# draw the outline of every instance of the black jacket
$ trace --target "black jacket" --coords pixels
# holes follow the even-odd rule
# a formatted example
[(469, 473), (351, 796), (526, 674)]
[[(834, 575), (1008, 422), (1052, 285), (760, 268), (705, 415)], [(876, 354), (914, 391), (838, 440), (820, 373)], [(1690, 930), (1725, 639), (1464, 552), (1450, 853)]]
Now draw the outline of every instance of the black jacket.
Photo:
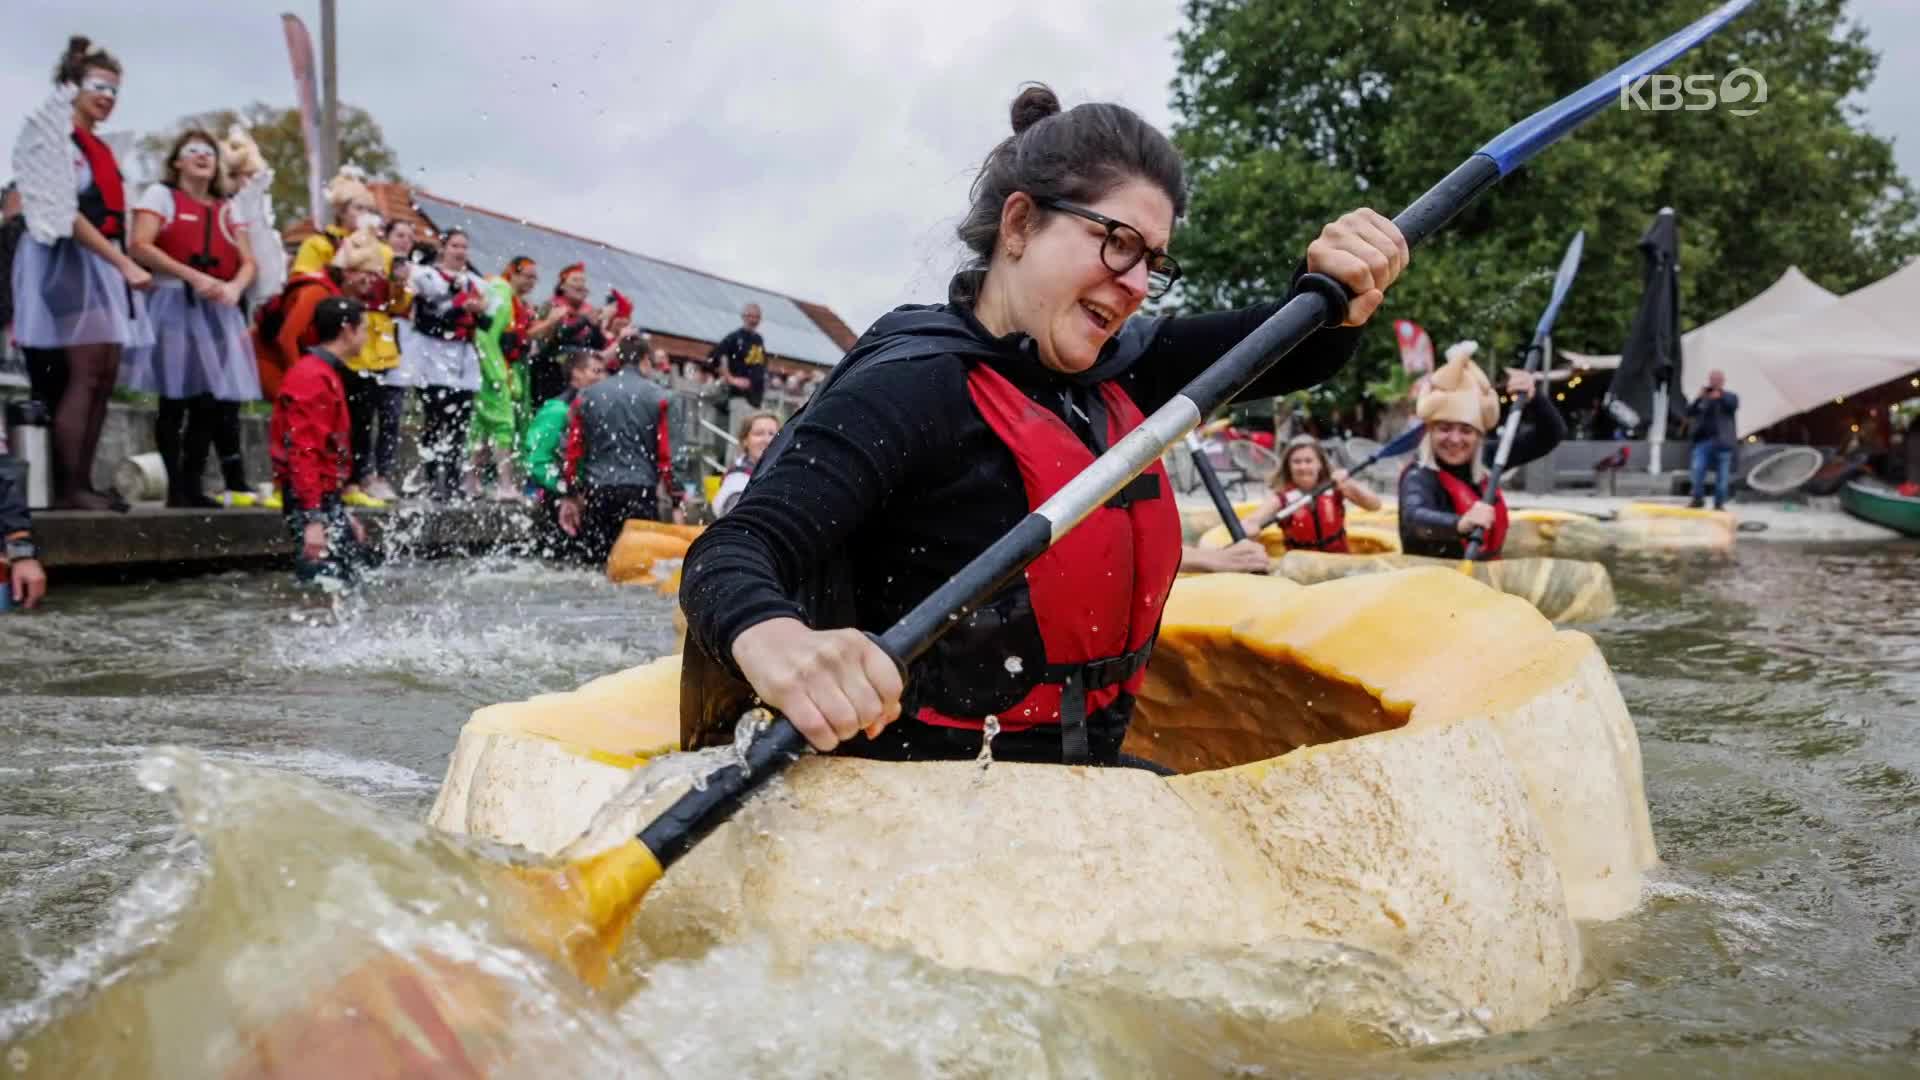
[(27, 501), (27, 480), (25, 463), (7, 453), (0, 453), (0, 538), (19, 532), (31, 529), (31, 518)]
[[(681, 596), (689, 627), (688, 655), (698, 650), (736, 675), (731, 655), (732, 642), (743, 630), (776, 617), (793, 617), (819, 628), (850, 625), (883, 631), (1019, 522), (1031, 510), (1014, 458), (973, 406), (966, 381), (969, 363), (985, 362), (1087, 439), (1083, 402), (1098, 381), (1118, 381), (1145, 414), (1154, 411), (1279, 308), (1277, 304), (1190, 317), (1133, 320), (1109, 343), (1096, 367), (1071, 378), (1042, 367), (1026, 335), (991, 336), (962, 304), (902, 308), (877, 321), (768, 450), (742, 498), (687, 552)], [(1320, 330), (1242, 395), (1273, 397), (1321, 382), (1339, 369), (1357, 345), (1357, 329)], [(877, 364), (862, 361), (917, 326), (929, 337), (959, 335), (961, 347), (949, 349), (931, 340), (928, 354)], [(826, 567), (839, 563), (849, 576), (842, 605), (827, 611), (810, 592)]]

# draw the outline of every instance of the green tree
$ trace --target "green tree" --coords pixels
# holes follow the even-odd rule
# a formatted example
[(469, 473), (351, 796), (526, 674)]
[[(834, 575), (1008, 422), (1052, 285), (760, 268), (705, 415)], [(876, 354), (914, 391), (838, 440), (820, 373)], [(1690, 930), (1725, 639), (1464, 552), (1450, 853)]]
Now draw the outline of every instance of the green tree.
[[(1794, 263), (1826, 287), (1844, 292), (1888, 274), (1920, 247), (1914, 191), (1898, 171), (1889, 142), (1866, 131), (1850, 98), (1869, 84), (1878, 60), (1841, 0), (1766, 0), (1668, 70), (1719, 76), (1743, 65), (1763, 73), (1770, 94), (1753, 116), (1728, 111), (1607, 111), (1509, 177), (1420, 249), (1382, 314), (1423, 323), (1440, 346), (1471, 336), (1503, 358), (1522, 344), (1545, 301), (1559, 256), (1576, 228), (1588, 231), (1582, 271), (1556, 329), (1556, 347), (1614, 353), (1624, 342), (1641, 286), (1637, 240), (1660, 207), (1674, 206), (1681, 230), (1682, 318), (1689, 328), (1744, 302)], [(1355, 205), (1395, 214), (1492, 134), (1579, 87), (1716, 5), (1717, 0), (1651, 5), (1634, 0), (1405, 0), (1390, 4), (1332, 4), (1295, 0), (1186, 0), (1174, 94), (1175, 138), (1189, 161), (1194, 196), (1179, 242), (1186, 307), (1252, 303), (1277, 294), (1320, 225)], [(1358, 359), (1325, 390), (1331, 401), (1355, 402), (1398, 361), (1390, 332), (1368, 333)]]
[[(164, 156), (179, 132), (199, 127), (222, 139), (232, 124), (241, 122), (249, 131), (276, 175), (270, 192), (282, 225), (310, 216), (308, 189), (308, 159), (298, 110), (254, 102), (239, 110), (222, 109), (182, 117), (170, 130), (146, 135), (138, 143), (143, 165), (154, 178), (160, 176), (165, 166)], [(399, 180), (397, 155), (387, 143), (379, 124), (366, 109), (344, 104), (339, 107), (340, 161), (361, 167), (370, 179)]]

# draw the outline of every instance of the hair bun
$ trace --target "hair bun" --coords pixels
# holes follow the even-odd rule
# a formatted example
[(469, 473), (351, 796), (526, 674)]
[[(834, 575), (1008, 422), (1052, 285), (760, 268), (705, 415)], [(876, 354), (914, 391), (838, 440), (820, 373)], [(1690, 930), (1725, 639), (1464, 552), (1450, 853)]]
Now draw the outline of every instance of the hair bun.
[(1036, 82), (1025, 85), (1012, 103), (1010, 111), (1013, 132), (1018, 135), (1036, 123), (1061, 112), (1061, 105), (1055, 93), (1046, 85)]
[(81, 35), (71, 35), (67, 46), (66, 54), (72, 56), (84, 56), (90, 51), (92, 43), (88, 37)]

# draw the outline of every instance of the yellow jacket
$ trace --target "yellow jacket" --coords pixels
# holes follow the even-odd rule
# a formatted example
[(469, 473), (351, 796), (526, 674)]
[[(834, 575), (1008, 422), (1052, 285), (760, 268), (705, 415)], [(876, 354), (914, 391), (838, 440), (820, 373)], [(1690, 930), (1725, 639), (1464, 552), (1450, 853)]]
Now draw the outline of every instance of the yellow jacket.
[[(368, 343), (359, 354), (345, 360), (350, 369), (367, 372), (384, 372), (397, 366), (400, 357), (395, 318), (406, 315), (413, 298), (406, 288), (404, 274), (397, 278), (393, 274), (394, 255), (390, 247), (382, 241), (380, 246), (385, 270), (389, 279), (389, 302), (382, 308), (369, 311), (367, 317), (369, 333)], [(296, 274), (323, 271), (331, 262), (336, 250), (336, 243), (348, 234), (338, 225), (329, 225), (324, 232), (313, 234), (303, 241), (296, 254), (291, 273)]]

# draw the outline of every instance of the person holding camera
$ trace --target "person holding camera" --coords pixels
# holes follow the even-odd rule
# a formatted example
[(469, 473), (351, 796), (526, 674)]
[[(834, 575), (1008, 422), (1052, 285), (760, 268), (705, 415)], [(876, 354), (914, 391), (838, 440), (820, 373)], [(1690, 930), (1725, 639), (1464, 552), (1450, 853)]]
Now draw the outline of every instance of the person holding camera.
[(1725, 374), (1717, 369), (1709, 372), (1707, 383), (1699, 395), (1688, 407), (1687, 413), (1692, 430), (1690, 508), (1703, 507), (1705, 474), (1710, 466), (1715, 473), (1714, 510), (1723, 510), (1728, 500), (1730, 479), (1738, 439), (1735, 415), (1739, 406), (1739, 396), (1724, 389)]

